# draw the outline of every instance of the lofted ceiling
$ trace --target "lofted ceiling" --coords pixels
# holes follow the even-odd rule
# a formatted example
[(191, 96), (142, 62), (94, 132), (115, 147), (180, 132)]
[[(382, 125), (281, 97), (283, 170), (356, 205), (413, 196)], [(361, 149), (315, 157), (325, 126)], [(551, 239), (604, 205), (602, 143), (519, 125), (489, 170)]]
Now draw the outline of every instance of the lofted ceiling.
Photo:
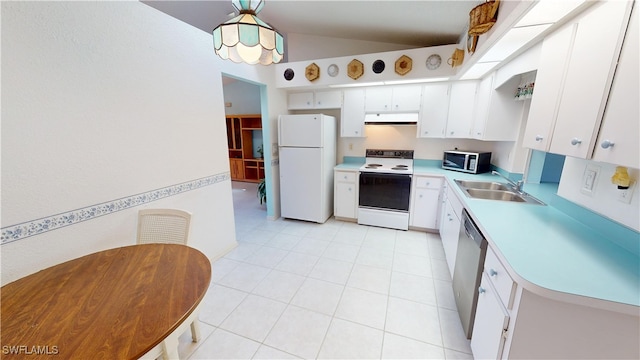
[[(468, 24), (470, 9), (485, 1), (477, 0), (419, 0), (409, 1), (393, 0), (379, 1), (347, 0), (267, 0), (262, 11), (257, 15), (264, 21), (270, 24), (285, 36), (290, 33), (390, 43), (419, 47), (435, 46), (456, 43)], [(193, 26), (209, 33), (219, 24), (229, 19), (234, 10), (230, 0), (198, 1), (181, 1), (141, 1), (144, 3)]]

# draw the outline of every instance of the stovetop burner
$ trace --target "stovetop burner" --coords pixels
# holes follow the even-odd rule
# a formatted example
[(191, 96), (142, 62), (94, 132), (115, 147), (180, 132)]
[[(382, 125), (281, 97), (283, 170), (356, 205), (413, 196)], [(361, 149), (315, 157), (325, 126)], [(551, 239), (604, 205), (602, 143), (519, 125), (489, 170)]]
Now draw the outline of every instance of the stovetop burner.
[(405, 166), (403, 167), (392, 167), (391, 170), (400, 170), (407, 171), (408, 169), (409, 168)]
[(381, 164), (367, 164), (365, 165), (369, 168), (374, 168), (384, 166)]

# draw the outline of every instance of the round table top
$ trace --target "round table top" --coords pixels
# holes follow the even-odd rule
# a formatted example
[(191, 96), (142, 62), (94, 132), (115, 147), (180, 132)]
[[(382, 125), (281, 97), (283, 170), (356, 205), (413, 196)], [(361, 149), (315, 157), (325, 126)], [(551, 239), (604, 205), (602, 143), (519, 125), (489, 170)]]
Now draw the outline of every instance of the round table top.
[(142, 244), (106, 250), (78, 258), (43, 270), (1, 287), (1, 341), (3, 358), (50, 358), (53, 354), (62, 359), (137, 359), (156, 346), (185, 320), (199, 304), (208, 289), (211, 278), (211, 266), (207, 257), (198, 250), (184, 245), (168, 244)]

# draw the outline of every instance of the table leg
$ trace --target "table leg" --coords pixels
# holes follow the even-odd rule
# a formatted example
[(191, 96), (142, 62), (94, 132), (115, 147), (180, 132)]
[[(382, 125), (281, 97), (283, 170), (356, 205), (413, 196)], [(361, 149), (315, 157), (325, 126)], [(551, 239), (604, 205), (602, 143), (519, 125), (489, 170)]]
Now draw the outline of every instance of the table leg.
[(174, 332), (164, 339), (162, 343), (162, 359), (167, 360), (179, 359), (178, 348), (179, 341), (178, 340), (178, 334)]
[(201, 338), (199, 325), (198, 314), (196, 314), (196, 316), (191, 325), (190, 324), (192, 337), (193, 342), (198, 342)]

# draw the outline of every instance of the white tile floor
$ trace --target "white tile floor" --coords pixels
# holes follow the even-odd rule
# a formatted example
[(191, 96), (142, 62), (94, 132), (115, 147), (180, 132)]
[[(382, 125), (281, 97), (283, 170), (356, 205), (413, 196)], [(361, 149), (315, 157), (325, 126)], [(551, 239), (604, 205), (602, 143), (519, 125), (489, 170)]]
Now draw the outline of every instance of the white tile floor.
[(204, 300), (204, 308), (200, 314), (202, 339), (199, 343), (191, 343), (188, 331), (181, 337), (180, 354), (183, 359), (402, 359), (472, 359), (471, 351), (458, 318), (442, 246), (438, 235), (412, 231), (400, 231), (359, 225), (331, 219), (322, 225), (292, 220), (267, 221), (265, 208), (259, 205), (254, 184), (233, 182), (233, 195), (238, 247), (214, 263), (212, 284)]

